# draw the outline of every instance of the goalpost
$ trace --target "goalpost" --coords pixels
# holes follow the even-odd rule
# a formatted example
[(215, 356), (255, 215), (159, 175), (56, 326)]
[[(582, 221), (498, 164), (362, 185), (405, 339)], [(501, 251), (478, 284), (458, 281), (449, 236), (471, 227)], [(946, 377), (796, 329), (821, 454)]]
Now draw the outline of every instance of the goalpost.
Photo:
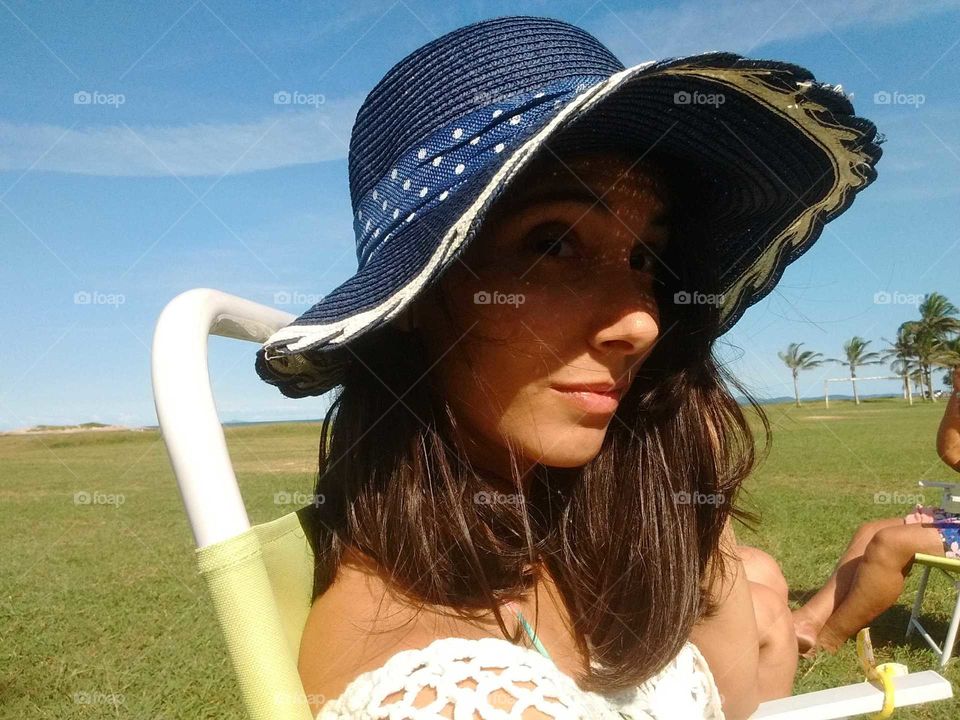
[[(871, 380), (896, 380), (903, 385), (903, 376), (894, 375), (892, 376), (883, 376), (861, 377), (852, 378), (848, 376), (841, 378), (829, 378), (824, 380), (824, 393), (825, 407), (829, 408), (829, 383), (834, 382), (850, 382), (856, 392), (856, 382)], [(911, 406), (913, 403), (912, 391), (908, 380), (906, 387), (906, 398)]]

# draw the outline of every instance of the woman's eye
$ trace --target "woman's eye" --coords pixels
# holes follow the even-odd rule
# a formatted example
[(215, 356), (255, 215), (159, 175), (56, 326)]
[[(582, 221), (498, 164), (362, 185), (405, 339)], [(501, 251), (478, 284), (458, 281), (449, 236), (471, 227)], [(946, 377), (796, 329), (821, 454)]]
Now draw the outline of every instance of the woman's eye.
[(651, 251), (644, 246), (639, 246), (634, 252), (631, 258), (631, 266), (635, 269), (644, 272), (653, 272), (655, 268), (655, 263), (656, 259)]
[[(579, 240), (568, 223), (556, 221), (551, 221), (536, 226), (527, 234), (526, 239), (529, 248), (540, 257), (566, 258), (578, 256)], [(630, 255), (630, 264), (632, 269), (645, 273), (653, 274), (656, 267), (656, 257), (653, 251), (645, 245), (638, 245)]]
[(569, 257), (574, 256), (573, 247), (576, 242), (568, 224), (556, 222), (543, 224), (533, 229), (528, 235), (531, 249), (539, 254), (554, 257)]

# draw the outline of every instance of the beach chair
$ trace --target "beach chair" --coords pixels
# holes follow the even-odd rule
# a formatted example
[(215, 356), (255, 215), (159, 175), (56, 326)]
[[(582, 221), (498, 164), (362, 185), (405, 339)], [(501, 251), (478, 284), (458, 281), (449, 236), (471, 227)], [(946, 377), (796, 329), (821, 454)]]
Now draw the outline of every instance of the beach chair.
[[(211, 334), (259, 344), (294, 319), (294, 315), (216, 290), (201, 288), (181, 293), (167, 304), (156, 323), (152, 351), (152, 386), (159, 424), (195, 539), (198, 570), (206, 583), (248, 716), (253, 720), (313, 720), (297, 668), (300, 640), (311, 603), (313, 555), (306, 530), (308, 506), (251, 528), (232, 466), (211, 389), (207, 360), (207, 340)], [(871, 683), (864, 682), (764, 703), (752, 718), (784, 720), (828, 720), (879, 711), (885, 694)], [(951, 685), (933, 670), (897, 677), (894, 684), (898, 707), (952, 697)]]
[[(915, 629), (938, 657), (940, 668), (944, 667), (952, 657), (960, 623), (960, 560), (921, 553), (916, 553), (913, 565), (920, 565), (923, 569), (906, 632), (908, 638)], [(919, 617), (930, 574), (935, 569), (941, 571), (953, 585), (954, 595), (954, 606), (947, 633), (942, 646), (936, 643), (919, 621)], [(939, 487), (942, 491), (940, 507), (949, 512), (960, 513), (960, 483), (929, 482), (920, 480), (919, 485), (923, 487)]]

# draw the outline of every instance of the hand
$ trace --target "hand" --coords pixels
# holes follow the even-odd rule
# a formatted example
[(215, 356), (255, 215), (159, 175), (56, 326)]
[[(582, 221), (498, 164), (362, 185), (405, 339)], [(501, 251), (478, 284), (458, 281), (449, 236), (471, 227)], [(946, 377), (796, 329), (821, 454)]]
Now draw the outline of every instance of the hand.
[(955, 392), (960, 392), (960, 366), (958, 366), (953, 368), (952, 379), (953, 384), (953, 388)]

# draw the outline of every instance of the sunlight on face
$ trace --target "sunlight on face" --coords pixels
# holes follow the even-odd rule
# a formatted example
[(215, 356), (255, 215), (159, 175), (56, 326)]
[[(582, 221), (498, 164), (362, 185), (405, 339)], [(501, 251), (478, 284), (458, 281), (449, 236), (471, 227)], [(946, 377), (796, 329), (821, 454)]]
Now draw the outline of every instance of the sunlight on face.
[(577, 467), (591, 460), (599, 451), (608, 425), (615, 419), (616, 399), (559, 390), (563, 386), (596, 383), (629, 383), (659, 336), (659, 319), (653, 280), (668, 237), (666, 194), (654, 171), (615, 155), (585, 154), (562, 162), (549, 153), (536, 161), (496, 204), (473, 243), (440, 280), (459, 328), (451, 328), (435, 303), (425, 300), (415, 309), (416, 321), (433, 359), (440, 358), (436, 368), (458, 420), (469, 455), (476, 464), (502, 478), (510, 475), (505, 446), (512, 445), (521, 457), (521, 473), (536, 462), (555, 467)]

